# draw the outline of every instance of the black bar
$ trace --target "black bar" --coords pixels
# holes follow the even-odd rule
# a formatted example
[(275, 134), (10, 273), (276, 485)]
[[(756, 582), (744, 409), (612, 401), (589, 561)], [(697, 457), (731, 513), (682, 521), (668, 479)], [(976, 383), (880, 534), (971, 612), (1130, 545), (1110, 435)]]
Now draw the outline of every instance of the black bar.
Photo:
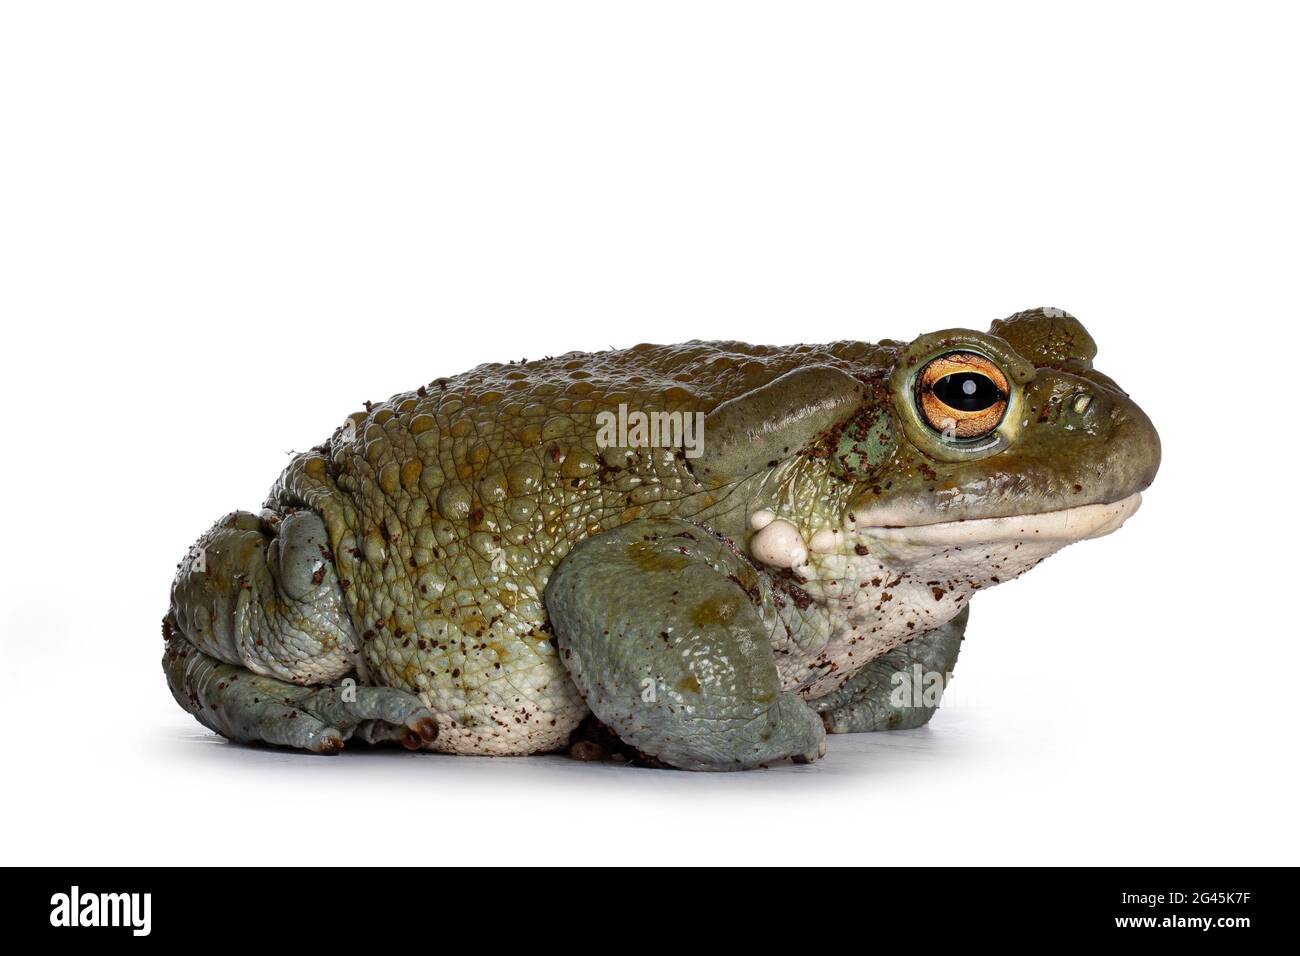
[[(239, 933), (256, 929), (256, 942), (373, 941), (431, 928), (433, 920), (454, 916), (468, 926), (485, 917), (536, 934), (551, 925), (557, 933), (582, 933), (593, 924), (574, 918), (576, 909), (658, 933), (680, 920), (715, 920), (718, 926), (755, 926), (759, 921), (798, 922), (814, 934), (823, 920), (870, 948), (884, 934), (916, 939), (1017, 940), (1125, 938), (1142, 941), (1239, 943), (1262, 931), (1271, 937), (1294, 926), (1294, 870), (1201, 868), (1121, 869), (931, 869), (869, 868), (767, 879), (757, 875), (651, 874), (640, 891), (634, 874), (620, 874), (618, 899), (606, 898), (599, 889), (608, 879), (579, 871), (547, 877), (488, 866), (479, 872), (341, 866), (337, 868), (162, 869), (52, 868), (10, 871), (4, 905), (7, 928), (20, 934), (33, 931), (82, 939), (201, 941), (223, 937), (239, 946)], [(762, 912), (736, 912), (735, 880), (759, 879), (770, 897)], [(594, 946), (594, 938), (568, 944)], [(117, 926), (83, 925), (116, 921)]]

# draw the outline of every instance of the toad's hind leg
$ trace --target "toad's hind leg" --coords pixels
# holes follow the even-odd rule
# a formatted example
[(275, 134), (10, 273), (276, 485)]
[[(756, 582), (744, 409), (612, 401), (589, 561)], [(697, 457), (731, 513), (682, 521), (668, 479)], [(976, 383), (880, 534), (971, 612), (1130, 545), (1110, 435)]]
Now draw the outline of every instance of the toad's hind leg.
[(630, 745), (674, 767), (701, 770), (739, 770), (785, 758), (814, 760), (825, 752), (824, 728), (816, 713), (796, 695), (781, 690), (768, 633), (780, 624), (767, 616), (753, 588), (741, 585), (754, 577), (753, 569), (710, 532), (682, 520), (639, 520), (583, 541), (560, 564), (546, 587), (546, 605), (565, 664), (594, 715)]
[(867, 664), (834, 693), (810, 702), (822, 717), (829, 733), (850, 733), (917, 728), (927, 723), (938, 708), (941, 696), (955, 666), (969, 615), (968, 605), (953, 619), (940, 627), (925, 633)]
[(350, 737), (374, 743), (394, 740), (414, 749), (436, 738), (438, 727), (433, 715), (415, 695), (395, 688), (360, 686), (352, 677), (355, 644), (322, 521), (310, 511), (281, 516), (233, 513), (205, 534), (182, 562), (172, 589), (172, 604), (163, 626), (167, 645), (162, 662), (170, 689), (178, 703), (205, 726), (240, 743), (257, 741), (326, 753), (337, 752)]
[(347, 679), (335, 686), (305, 687), (250, 672), (246, 668), (213, 659), (176, 634), (169, 640), (163, 663), (170, 689), (178, 703), (206, 727), (236, 742), (259, 742), (329, 754), (339, 752), (347, 740), (355, 738), (369, 743), (396, 742), (415, 750), (436, 738), (438, 729), (432, 714), (415, 696), (395, 688), (360, 686)]

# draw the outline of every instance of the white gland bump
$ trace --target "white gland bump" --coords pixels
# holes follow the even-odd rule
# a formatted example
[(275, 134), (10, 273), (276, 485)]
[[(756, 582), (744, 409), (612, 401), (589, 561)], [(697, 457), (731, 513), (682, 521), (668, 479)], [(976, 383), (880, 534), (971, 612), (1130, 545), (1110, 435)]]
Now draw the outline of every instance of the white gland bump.
[(800, 531), (792, 523), (779, 519), (775, 519), (768, 522), (752, 536), (750, 543), (751, 554), (758, 561), (771, 567), (786, 568), (795, 568), (805, 564), (808, 557), (808, 549)]
[(822, 554), (829, 554), (837, 552), (843, 540), (842, 532), (838, 529), (822, 528), (813, 535), (809, 542), (808, 547), (811, 552)]

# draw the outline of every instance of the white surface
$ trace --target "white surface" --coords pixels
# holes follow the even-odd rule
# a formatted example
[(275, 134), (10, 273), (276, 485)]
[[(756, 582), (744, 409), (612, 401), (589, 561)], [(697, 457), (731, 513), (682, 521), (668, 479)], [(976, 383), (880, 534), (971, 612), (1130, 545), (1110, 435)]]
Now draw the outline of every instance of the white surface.
[[(458, 12), (418, 4), (6, 4), (0, 16), (0, 298), (6, 438), (0, 489), (3, 510), (0, 855), (6, 863), (715, 861), (1297, 863), (1295, 554), (1297, 174), (1295, 12), (1280, 4), (1016, 5), (463, 5)], [(979, 596), (950, 701), (928, 730), (892, 736), (834, 739), (824, 762), (726, 778), (573, 764), (558, 759), (498, 760), (348, 752), (333, 760), (236, 748), (209, 737), (169, 699), (158, 664), (167, 585), (183, 550), (222, 512), (257, 506), (291, 450), (319, 442), (358, 404), (484, 361), (703, 336), (775, 341), (897, 337), (987, 321), (1036, 304), (1074, 311), (1100, 342), (1099, 367), (1130, 389), (1162, 431), (1166, 462), (1140, 513), (1116, 535), (1069, 548), (1020, 580)]]

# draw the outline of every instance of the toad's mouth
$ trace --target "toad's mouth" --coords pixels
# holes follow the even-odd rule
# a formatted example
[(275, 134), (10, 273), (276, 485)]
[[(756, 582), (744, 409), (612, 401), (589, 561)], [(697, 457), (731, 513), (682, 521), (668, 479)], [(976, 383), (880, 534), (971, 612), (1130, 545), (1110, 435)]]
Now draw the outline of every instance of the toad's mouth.
[(917, 546), (950, 547), (966, 545), (1032, 541), (1062, 544), (1105, 536), (1115, 531), (1136, 512), (1141, 503), (1141, 493), (1136, 493), (1113, 502), (1088, 504), (1051, 511), (1001, 517), (975, 518), (929, 524), (872, 526), (866, 514), (855, 521), (852, 515), (849, 522), (858, 535), (868, 536), (882, 542), (894, 542)]
[(1117, 530), (1140, 507), (1141, 493), (1134, 493), (1115, 501), (1085, 504), (1045, 512), (973, 518), (921, 524), (872, 523), (870, 514), (850, 512), (841, 528), (825, 527), (810, 535), (787, 520), (777, 520), (771, 511), (756, 511), (750, 522), (757, 529), (750, 541), (750, 552), (758, 563), (792, 570), (803, 579), (840, 577), (849, 573), (849, 565), (875, 565), (880, 570), (918, 564), (931, 565), (965, 561), (980, 552), (989, 557), (991, 550), (1006, 551), (1005, 561), (1020, 568), (1012, 574), (993, 576), (990, 581), (1007, 580), (1052, 553), (1074, 542), (1105, 536)]

